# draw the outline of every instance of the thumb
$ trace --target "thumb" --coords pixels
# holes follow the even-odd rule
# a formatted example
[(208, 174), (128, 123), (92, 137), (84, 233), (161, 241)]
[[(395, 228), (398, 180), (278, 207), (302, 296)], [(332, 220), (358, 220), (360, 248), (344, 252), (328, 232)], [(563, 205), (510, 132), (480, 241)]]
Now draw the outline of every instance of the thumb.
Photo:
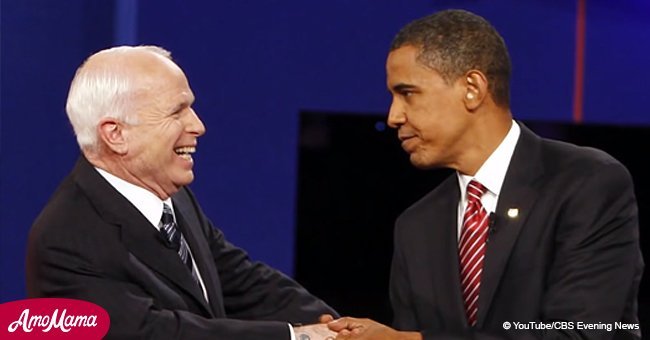
[(329, 322), (327, 325), (329, 329), (336, 332), (340, 332), (341, 330), (354, 328), (356, 323), (354, 318), (346, 317)]
[(319, 323), (328, 323), (334, 321), (334, 319), (332, 315), (328, 314), (324, 314), (319, 317)]

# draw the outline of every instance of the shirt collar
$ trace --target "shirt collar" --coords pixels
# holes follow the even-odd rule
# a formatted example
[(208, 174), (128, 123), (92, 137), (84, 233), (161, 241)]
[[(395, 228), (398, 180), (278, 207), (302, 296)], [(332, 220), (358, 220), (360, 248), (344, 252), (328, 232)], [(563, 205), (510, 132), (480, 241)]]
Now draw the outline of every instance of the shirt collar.
[(102, 169), (95, 167), (101, 176), (133, 205), (137, 208), (148, 221), (157, 229), (159, 229), (159, 223), (161, 219), (163, 208), (163, 203), (167, 203), (173, 211), (173, 207), (171, 198), (168, 198), (164, 201), (151, 192), (143, 188), (128, 182)]
[(457, 172), (461, 193), (461, 197), (465, 197), (465, 192), (468, 184), (472, 179), (476, 180), (487, 188), (489, 192), (498, 197), (515, 148), (520, 134), (521, 130), (517, 123), (513, 120), (509, 131), (503, 140), (483, 164), (473, 177)]

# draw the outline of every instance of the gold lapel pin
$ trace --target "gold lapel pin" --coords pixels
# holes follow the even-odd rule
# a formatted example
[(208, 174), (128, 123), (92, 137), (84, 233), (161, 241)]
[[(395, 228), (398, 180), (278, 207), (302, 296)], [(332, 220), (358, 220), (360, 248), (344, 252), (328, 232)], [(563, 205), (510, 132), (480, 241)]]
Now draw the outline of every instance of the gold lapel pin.
[(517, 217), (518, 217), (519, 213), (519, 209), (517, 208), (509, 208), (507, 212), (508, 217), (513, 218), (513, 219)]

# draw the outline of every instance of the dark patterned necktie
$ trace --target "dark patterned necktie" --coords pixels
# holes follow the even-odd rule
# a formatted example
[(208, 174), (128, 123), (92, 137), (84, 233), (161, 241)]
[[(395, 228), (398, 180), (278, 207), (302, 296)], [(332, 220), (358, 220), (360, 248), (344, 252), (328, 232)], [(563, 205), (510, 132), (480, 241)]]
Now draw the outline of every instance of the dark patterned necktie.
[(468, 202), (464, 214), (464, 218), (459, 245), (459, 251), (461, 275), (460, 276), (464, 302), (469, 326), (475, 326), (477, 319), (478, 305), (478, 301), (488, 229), (488, 213), (483, 207), (480, 200), (487, 189), (477, 181), (473, 180), (468, 184), (467, 191)]
[(163, 236), (177, 253), (182, 261), (191, 273), (194, 280), (200, 285), (197, 273), (196, 272), (193, 267), (193, 263), (191, 254), (185, 238), (177, 227), (171, 209), (167, 204), (163, 203), (163, 212), (160, 224), (160, 231)]

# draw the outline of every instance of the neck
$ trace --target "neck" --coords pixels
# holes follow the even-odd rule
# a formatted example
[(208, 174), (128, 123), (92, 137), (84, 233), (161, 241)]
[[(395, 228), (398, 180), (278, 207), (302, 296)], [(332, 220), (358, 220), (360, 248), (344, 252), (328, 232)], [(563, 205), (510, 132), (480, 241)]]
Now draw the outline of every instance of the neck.
[(503, 141), (510, 129), (512, 124), (512, 116), (509, 110), (502, 110), (491, 113), (477, 116), (477, 120), (470, 131), (465, 134), (468, 138), (458, 162), (454, 168), (462, 174), (474, 176), (484, 163)]
[(163, 201), (169, 198), (174, 192), (169, 193), (159, 186), (155, 185), (149, 185), (145, 179), (141, 179), (128, 170), (128, 167), (125, 167), (121, 159), (109, 156), (105, 156), (95, 152), (84, 150), (83, 152), (88, 161), (94, 166), (103, 170), (123, 180), (147, 190), (151, 192)]

